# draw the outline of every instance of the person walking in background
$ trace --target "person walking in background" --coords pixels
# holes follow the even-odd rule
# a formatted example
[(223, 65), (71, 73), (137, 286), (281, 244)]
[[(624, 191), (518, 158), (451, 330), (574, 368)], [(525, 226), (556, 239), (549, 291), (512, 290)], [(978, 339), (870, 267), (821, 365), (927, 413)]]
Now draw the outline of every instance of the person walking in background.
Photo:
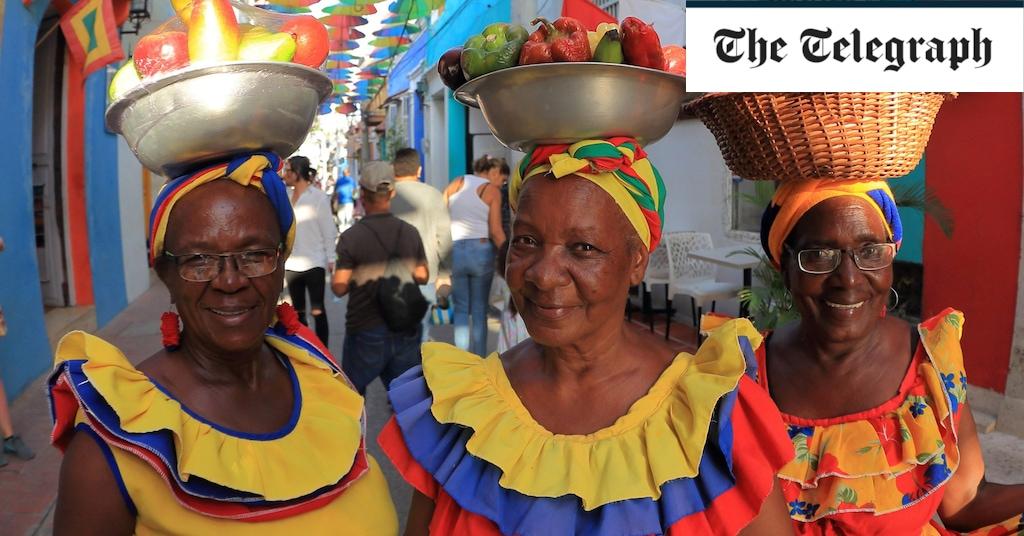
[(454, 337), (456, 346), (481, 356), (486, 355), (487, 337), (487, 318), (488, 300), (494, 274), (495, 246), (503, 244), (506, 236), (501, 224), (501, 195), (489, 177), (500, 172), (500, 164), (497, 159), (485, 156), (474, 162), (474, 173), (455, 179), (446, 190), (444, 195), (450, 212), (453, 245), (452, 278)]
[[(6, 454), (12, 454), (19, 458), (26, 460), (34, 458), (34, 453), (23, 441), (19, 436), (15, 435), (3, 382), (0, 378), (0, 437), (2, 437), (2, 447), (0, 447), (0, 468), (8, 464)], [(6, 325), (2, 308), (0, 308), (0, 337), (6, 336)], [(0, 254), (5, 248), (4, 240), (0, 236)]]
[[(426, 285), (421, 286), (421, 290), (430, 305), (435, 305), (439, 298), (445, 298), (450, 291), (450, 269), (452, 244), (449, 213), (440, 191), (418, 180), (422, 169), (419, 152), (412, 148), (404, 148), (398, 150), (393, 161), (396, 194), (391, 204), (391, 212), (398, 218), (416, 228), (422, 240), (428, 264), (430, 278)], [(430, 320), (429, 313), (424, 317), (423, 342), (428, 341)]]
[(313, 184), (308, 158), (301, 156), (292, 156), (284, 166), (284, 181), (292, 189), (291, 202), (294, 209), (296, 221), (296, 235), (294, 249), (285, 264), (287, 283), (290, 297), (302, 323), (308, 325), (306, 314), (306, 294), (309, 293), (310, 313), (313, 317), (316, 333), (325, 346), (328, 344), (329, 326), (324, 304), (326, 280), (328, 271), (333, 271), (337, 231), (331, 216), (329, 197)]
[[(379, 376), (386, 387), (397, 377), (420, 362), (421, 312), (413, 318), (406, 319), (405, 326), (392, 328), (396, 315), (401, 316), (405, 311), (382, 310), (380, 289), (383, 277), (396, 257), (406, 266), (415, 285), (425, 285), (430, 277), (422, 240), (416, 228), (391, 214), (391, 203), (395, 193), (394, 171), (390, 163), (375, 161), (362, 166), (359, 180), (360, 196), (366, 215), (341, 235), (337, 248), (337, 265), (332, 280), (332, 291), (338, 296), (349, 295), (346, 317), (346, 332), (342, 358), (342, 369), (361, 394), (365, 394), (367, 386)], [(417, 286), (410, 284), (411, 290), (418, 292)]]
[(337, 204), (336, 214), (339, 232), (342, 232), (353, 224), (353, 215), (354, 201), (353, 196), (354, 186), (354, 182), (347, 174), (343, 168), (340, 175), (335, 184), (335, 200)]

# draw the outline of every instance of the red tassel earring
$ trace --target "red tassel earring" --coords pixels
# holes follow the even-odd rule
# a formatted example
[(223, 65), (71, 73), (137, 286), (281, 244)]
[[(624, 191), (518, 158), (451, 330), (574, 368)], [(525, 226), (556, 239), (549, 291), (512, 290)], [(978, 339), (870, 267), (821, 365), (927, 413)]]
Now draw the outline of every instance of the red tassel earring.
[(180, 346), (181, 331), (179, 321), (179, 316), (174, 312), (168, 311), (162, 314), (160, 330), (162, 335), (162, 344), (165, 349), (170, 352), (178, 350)]

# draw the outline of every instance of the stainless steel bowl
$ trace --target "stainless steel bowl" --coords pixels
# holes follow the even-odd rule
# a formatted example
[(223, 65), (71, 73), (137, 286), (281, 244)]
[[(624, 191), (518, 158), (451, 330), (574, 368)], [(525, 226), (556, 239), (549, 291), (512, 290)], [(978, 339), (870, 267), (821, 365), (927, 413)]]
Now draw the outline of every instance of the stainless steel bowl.
[(662, 71), (629, 65), (587, 62), (583, 63), (553, 63), (519, 66), (493, 72), (467, 82), (455, 92), (455, 98), (465, 105), (479, 108), (496, 138), (512, 150), (527, 151), (534, 145), (572, 143), (583, 139), (631, 136), (643, 144), (653, 143), (667, 134), (679, 116), (682, 104), (699, 96), (685, 91), (685, 78)]
[(111, 104), (106, 112), (106, 123), (109, 129), (122, 135), (145, 167), (166, 177), (175, 177), (209, 162), (249, 151), (270, 150), (283, 157), (291, 155), (304, 141), (317, 114), (319, 105), (332, 91), (331, 80), (321, 72), (299, 64), (271, 62), (233, 62), (211, 66), (190, 68), (136, 87)]

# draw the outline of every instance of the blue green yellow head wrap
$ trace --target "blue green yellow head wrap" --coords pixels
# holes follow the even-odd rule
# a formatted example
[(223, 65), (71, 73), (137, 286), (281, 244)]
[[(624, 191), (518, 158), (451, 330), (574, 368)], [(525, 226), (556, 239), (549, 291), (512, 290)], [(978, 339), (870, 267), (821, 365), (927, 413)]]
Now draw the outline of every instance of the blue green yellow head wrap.
[(635, 139), (619, 137), (605, 140), (586, 140), (570, 145), (546, 145), (538, 146), (526, 156), (514, 171), (509, 184), (511, 208), (516, 211), (520, 194), (526, 181), (533, 177), (549, 173), (556, 178), (574, 175), (591, 181), (609, 194), (624, 213), (649, 251), (656, 248), (661, 238), (664, 219), (665, 185), (658, 171), (648, 159), (647, 155)]
[(782, 252), (784, 243), (801, 218), (813, 207), (830, 198), (842, 196), (851, 196), (867, 200), (876, 211), (886, 226), (888, 236), (899, 248), (903, 234), (901, 219), (891, 189), (885, 181), (847, 181), (804, 180), (781, 182), (762, 217), (761, 230), (762, 247), (777, 269), (781, 267)]
[(155, 201), (150, 215), (149, 258), (151, 266), (164, 252), (164, 241), (169, 217), (175, 203), (194, 189), (213, 180), (229, 179), (243, 186), (255, 188), (267, 195), (277, 215), (285, 247), (284, 253), (286, 257), (291, 251), (295, 235), (295, 221), (294, 214), (284, 182), (278, 174), (281, 164), (280, 158), (272, 153), (253, 153), (235, 158), (227, 162), (212, 165), (194, 173), (171, 180), (162, 188)]

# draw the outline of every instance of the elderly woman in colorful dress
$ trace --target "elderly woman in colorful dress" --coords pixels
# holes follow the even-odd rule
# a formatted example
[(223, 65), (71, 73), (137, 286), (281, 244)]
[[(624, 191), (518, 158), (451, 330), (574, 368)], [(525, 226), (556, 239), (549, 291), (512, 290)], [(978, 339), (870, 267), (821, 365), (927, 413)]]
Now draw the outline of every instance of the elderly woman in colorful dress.
[(386, 484), (376, 462), (366, 454), (363, 436), (363, 401), (341, 373), (338, 364), (288, 305), (274, 308), (284, 282), (284, 264), (294, 241), (294, 218), (275, 154), (252, 154), (173, 180), (162, 189), (151, 214), (150, 259), (180, 315), (165, 313), (162, 326), (164, 348), (135, 365), (113, 345), (83, 332), (72, 332), (60, 342), (49, 386), (55, 424), (52, 441), (64, 452), (55, 517), (55, 534), (395, 534), (397, 523)]
[(660, 240), (665, 194), (660, 176), (635, 140), (621, 138), (536, 148), (513, 175), (510, 199), (516, 212), (506, 270), (507, 282), (531, 337), (502, 354), (482, 359), (448, 345), (430, 342), (423, 347), (423, 364), (393, 382), (388, 396), (397, 414), (379, 437), (385, 452), (415, 490), (406, 534), (542, 535), (703, 534), (786, 534), (790, 529), (775, 474), (793, 455), (776, 408), (750, 377), (743, 349), (760, 343), (760, 336), (746, 320), (733, 321), (694, 355), (676, 352), (661, 339), (626, 325), (623, 315), (629, 287), (642, 281), (649, 253)]
[[(942, 534), (979, 529), (1012, 518), (1003, 528), (1018, 529), (1024, 505), (1024, 485), (1004, 486), (987, 482), (975, 424), (967, 403), (967, 382), (960, 342), (965, 316), (950, 308), (915, 326), (886, 313), (893, 294), (893, 261), (903, 234), (893, 195), (885, 182), (800, 181), (782, 183), (762, 219), (762, 242), (769, 257), (780, 271), (801, 319), (770, 334), (758, 350), (760, 381), (781, 410), (797, 457), (779, 472), (790, 515), (799, 534)], [(982, 533), (1007, 534), (1001, 528)]]

